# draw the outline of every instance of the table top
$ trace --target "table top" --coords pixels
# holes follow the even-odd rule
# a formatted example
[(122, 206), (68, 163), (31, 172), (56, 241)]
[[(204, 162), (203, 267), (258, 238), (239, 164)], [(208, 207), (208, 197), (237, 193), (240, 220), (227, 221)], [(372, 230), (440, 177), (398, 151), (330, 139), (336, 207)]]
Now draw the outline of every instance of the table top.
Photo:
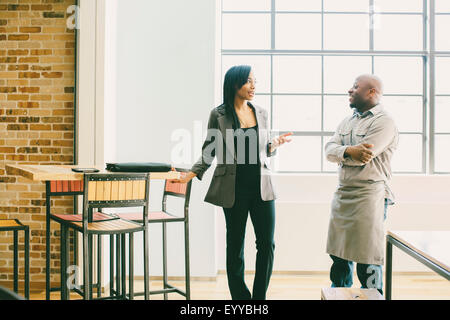
[(450, 231), (388, 231), (388, 235), (407, 246), (436, 264), (442, 268), (450, 272)]
[[(62, 165), (28, 165), (8, 164), (4, 167), (9, 171), (33, 181), (52, 181), (83, 180), (83, 173), (78, 173), (71, 170), (73, 168), (96, 168), (101, 171), (98, 173), (116, 174), (113, 172), (106, 171), (103, 166)], [(180, 176), (180, 172), (172, 171), (167, 172), (150, 172), (150, 179), (178, 179)]]

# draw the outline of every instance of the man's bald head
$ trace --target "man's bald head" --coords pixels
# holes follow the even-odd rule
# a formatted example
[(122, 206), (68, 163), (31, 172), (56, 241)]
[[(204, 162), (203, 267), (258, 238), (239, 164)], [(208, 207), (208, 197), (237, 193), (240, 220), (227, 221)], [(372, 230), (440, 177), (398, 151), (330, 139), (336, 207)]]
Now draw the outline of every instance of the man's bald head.
[(362, 112), (369, 110), (373, 107), (378, 104), (383, 94), (383, 86), (382, 82), (380, 78), (374, 75), (370, 74), (364, 74), (357, 77), (353, 86), (348, 92), (350, 97), (350, 106), (357, 109)]
[(380, 97), (383, 95), (383, 84), (381, 80), (378, 76), (370, 74), (364, 74), (359, 76), (356, 80), (359, 81), (361, 85), (365, 85), (367, 89), (375, 89), (377, 93)]

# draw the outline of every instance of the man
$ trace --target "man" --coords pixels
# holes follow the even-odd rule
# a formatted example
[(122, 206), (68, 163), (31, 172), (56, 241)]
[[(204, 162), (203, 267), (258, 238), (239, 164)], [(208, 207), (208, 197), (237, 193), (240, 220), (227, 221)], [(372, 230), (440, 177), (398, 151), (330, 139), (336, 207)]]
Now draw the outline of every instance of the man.
[(384, 262), (384, 222), (388, 205), (393, 204), (394, 197), (388, 185), (391, 175), (391, 159), (398, 143), (398, 131), (392, 118), (386, 112), (380, 102), (383, 92), (382, 81), (374, 75), (361, 75), (356, 80), (353, 87), (348, 91), (350, 99), (350, 106), (354, 111), (353, 115), (344, 119), (338, 127), (332, 139), (325, 145), (326, 159), (339, 164), (339, 185), (334, 195), (329, 226), (327, 244), (327, 252), (333, 260), (330, 275), (333, 287), (351, 287), (353, 282), (353, 262), (357, 262), (357, 274), (363, 288), (377, 288), (382, 294), (382, 266)]

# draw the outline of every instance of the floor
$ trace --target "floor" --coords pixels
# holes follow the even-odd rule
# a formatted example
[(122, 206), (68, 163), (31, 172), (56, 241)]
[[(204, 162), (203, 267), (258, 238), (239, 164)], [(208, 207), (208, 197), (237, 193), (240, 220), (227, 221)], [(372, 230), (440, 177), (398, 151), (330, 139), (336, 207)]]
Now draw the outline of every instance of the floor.
[[(450, 282), (437, 275), (425, 273), (426, 274), (394, 274), (393, 279), (393, 287), (392, 298), (400, 300), (450, 300)], [(284, 274), (273, 274), (267, 295), (269, 300), (320, 300), (321, 287), (328, 287), (330, 283), (326, 274), (304, 274), (300, 275)], [(230, 296), (228, 290), (226, 274), (220, 273), (215, 281), (207, 281), (197, 280), (191, 281), (191, 300), (229, 300)], [(45, 292), (34, 292), (30, 295), (32, 300), (40, 300), (45, 299)], [(157, 290), (162, 288), (162, 282), (154, 280), (150, 283), (151, 290)], [(135, 292), (143, 291), (143, 281), (137, 280), (135, 283)], [(253, 279), (253, 274), (246, 274), (246, 281), (250, 289)], [(168, 281), (175, 286), (179, 286), (184, 290), (184, 281)], [(184, 299), (179, 294), (169, 294), (169, 299)], [(162, 295), (151, 295), (151, 299), (159, 300), (164, 298)], [(52, 295), (52, 299), (59, 299), (59, 293), (55, 292)], [(71, 299), (80, 299), (80, 295), (72, 294)], [(354, 287), (358, 287), (359, 283), (356, 279)], [(144, 297), (138, 297), (135, 299), (141, 299)]]

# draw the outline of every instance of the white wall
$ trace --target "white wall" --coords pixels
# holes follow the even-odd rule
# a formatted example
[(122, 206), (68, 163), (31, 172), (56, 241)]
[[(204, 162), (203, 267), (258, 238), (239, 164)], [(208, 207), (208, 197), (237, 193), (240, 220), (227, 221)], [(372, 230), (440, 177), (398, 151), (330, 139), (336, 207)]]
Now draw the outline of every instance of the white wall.
[(103, 105), (96, 102), (99, 97), (97, 89), (97, 83), (102, 83), (103, 78), (99, 80), (96, 73), (97, 65), (97, 41), (102, 38), (97, 36), (97, 10), (96, 1), (82, 0), (79, 2), (80, 8), (80, 28), (77, 34), (77, 90), (76, 94), (77, 100), (77, 117), (76, 121), (77, 127), (77, 160), (79, 164), (85, 164), (90, 165), (103, 162), (103, 150), (99, 148), (102, 144), (103, 134), (99, 134), (98, 128), (102, 128), (102, 124), (98, 120), (97, 114), (102, 113)]
[[(215, 1), (207, 0), (186, 1), (182, 0), (163, 1), (159, 0), (118, 0), (117, 33), (117, 92), (110, 92), (117, 98), (116, 149), (117, 161), (141, 161), (173, 163), (171, 159), (171, 151), (176, 143), (171, 141), (172, 132), (178, 129), (194, 130), (194, 121), (199, 121), (205, 129), (209, 112), (215, 105), (214, 95), (215, 35)], [(190, 210), (191, 270), (192, 276), (215, 276), (217, 268), (215, 258), (215, 223), (214, 208), (204, 203), (199, 195), (204, 193), (208, 185), (209, 175), (205, 175), (205, 183), (193, 183)], [(169, 275), (183, 275), (182, 242), (183, 231), (181, 223), (169, 227)], [(150, 274), (161, 275), (161, 229), (152, 226), (150, 230)], [(156, 210), (161, 208), (162, 183), (152, 182), (151, 191), (151, 209)], [(136, 275), (142, 274), (142, 270), (136, 265)], [(140, 246), (134, 251), (137, 256), (140, 252)], [(138, 238), (136, 244), (142, 244)]]

